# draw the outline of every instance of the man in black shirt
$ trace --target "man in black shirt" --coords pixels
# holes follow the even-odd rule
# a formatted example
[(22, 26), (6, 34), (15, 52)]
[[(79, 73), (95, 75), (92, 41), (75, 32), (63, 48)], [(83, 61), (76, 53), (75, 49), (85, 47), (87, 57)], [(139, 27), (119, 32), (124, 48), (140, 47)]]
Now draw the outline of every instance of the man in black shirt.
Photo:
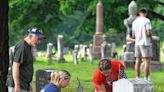
[(7, 79), (8, 91), (11, 92), (30, 92), (31, 90), (30, 82), (32, 81), (33, 71), (33, 60), (32, 47), (36, 47), (41, 41), (41, 40), (45, 38), (41, 29), (37, 28), (30, 28), (28, 31), (28, 33), (23, 40), (22, 40), (15, 45), (13, 60), (13, 62), (12, 66), (10, 66)]

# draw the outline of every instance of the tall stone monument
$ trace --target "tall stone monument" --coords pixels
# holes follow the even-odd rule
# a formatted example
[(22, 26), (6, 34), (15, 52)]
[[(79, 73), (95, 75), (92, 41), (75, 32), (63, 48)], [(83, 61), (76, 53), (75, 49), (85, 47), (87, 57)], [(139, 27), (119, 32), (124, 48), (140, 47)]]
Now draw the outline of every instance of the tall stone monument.
[(131, 1), (128, 7), (129, 17), (125, 19), (124, 20), (124, 25), (126, 26), (127, 30), (127, 35), (126, 39), (127, 39), (126, 47), (126, 51), (133, 51), (134, 53), (134, 40), (131, 40), (135, 38), (132, 37), (132, 25), (133, 21), (137, 18), (137, 5), (135, 1)]
[(63, 35), (58, 35), (57, 40), (57, 49), (58, 55), (57, 56), (57, 60), (60, 62), (65, 60), (64, 57), (63, 48), (64, 50), (64, 42)]
[(96, 33), (94, 34), (93, 41), (93, 54), (100, 56), (101, 52), (101, 45), (103, 41), (103, 7), (102, 0), (99, 0), (99, 1), (96, 7)]
[(129, 5), (128, 6), (128, 11), (129, 17), (125, 19), (124, 20), (124, 25), (126, 26), (127, 30), (127, 35), (126, 39), (127, 39), (125, 52), (123, 56), (123, 61), (124, 61), (127, 68), (134, 68), (135, 62), (134, 64), (135, 60), (134, 55), (135, 45), (134, 40), (131, 40), (135, 38), (132, 37), (132, 25), (133, 21), (137, 18), (137, 5), (135, 1), (131, 1)]

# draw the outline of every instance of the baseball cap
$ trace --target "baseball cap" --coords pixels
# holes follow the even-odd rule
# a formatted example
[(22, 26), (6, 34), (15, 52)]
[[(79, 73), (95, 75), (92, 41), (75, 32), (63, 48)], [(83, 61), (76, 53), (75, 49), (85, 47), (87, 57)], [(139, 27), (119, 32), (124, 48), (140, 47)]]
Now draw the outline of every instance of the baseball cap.
[(33, 34), (34, 34), (39, 38), (41, 38), (45, 39), (45, 37), (42, 30), (39, 28), (34, 27), (29, 29), (28, 28), (28, 33)]

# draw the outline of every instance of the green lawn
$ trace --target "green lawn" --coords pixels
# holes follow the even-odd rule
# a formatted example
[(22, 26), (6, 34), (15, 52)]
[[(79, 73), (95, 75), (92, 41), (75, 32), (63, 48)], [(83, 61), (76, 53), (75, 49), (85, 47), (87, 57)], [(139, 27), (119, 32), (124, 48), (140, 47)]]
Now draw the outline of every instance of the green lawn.
[[(35, 71), (35, 72), (39, 69), (63, 69), (68, 70), (71, 74), (72, 76), (70, 84), (67, 88), (63, 89), (62, 92), (77, 92), (77, 87), (78, 83), (77, 81), (77, 77), (79, 78), (84, 88), (85, 92), (94, 92), (93, 89), (92, 77), (93, 75), (94, 70), (97, 66), (98, 64), (98, 60), (94, 60), (96, 61), (92, 64), (88, 64), (90, 63), (87, 61), (79, 61), (79, 64), (75, 65), (72, 62), (71, 56), (64, 56), (66, 57), (65, 60), (66, 58), (66, 63), (58, 63), (54, 60), (53, 59), (51, 64), (49, 64), (46, 58), (36, 58), (36, 61), (34, 65)], [(163, 79), (164, 73), (164, 69), (163, 71), (153, 72), (151, 74), (151, 78), (154, 84), (155, 88), (155, 92), (164, 92), (164, 77)], [(126, 70), (126, 72), (129, 78), (134, 78), (135, 76), (134, 71), (133, 69), (130, 69)], [(33, 84), (35, 84), (35, 73), (33, 79)], [(35, 86), (34, 87), (35, 89)]]

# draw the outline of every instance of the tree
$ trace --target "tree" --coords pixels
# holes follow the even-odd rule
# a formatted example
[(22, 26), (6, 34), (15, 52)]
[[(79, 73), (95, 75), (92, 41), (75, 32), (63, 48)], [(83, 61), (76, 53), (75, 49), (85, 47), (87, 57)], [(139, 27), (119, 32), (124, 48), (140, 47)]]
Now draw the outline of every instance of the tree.
[[(70, 46), (70, 40), (73, 44), (78, 43), (83, 43), (87, 42), (88, 43), (92, 41), (93, 34), (95, 33), (96, 10), (96, 6), (99, 0), (46, 0), (10, 0), (9, 7), (10, 5), (9, 20), (9, 25), (10, 36), (13, 38), (9, 41), (13, 44), (21, 38), (27, 29), (28, 28), (32, 26), (37, 26), (42, 27), (42, 28), (44, 32), (47, 36), (47, 41), (52, 41), (55, 45), (56, 39), (58, 34), (62, 34), (66, 37), (65, 42), (69, 42), (65, 45)], [(128, 4), (133, 0), (102, 0), (104, 8), (104, 33), (110, 34), (114, 34), (121, 33), (126, 33), (126, 28), (123, 23), (123, 20), (128, 17)], [(154, 9), (159, 5), (163, 5), (162, 0), (159, 1), (158, 3), (157, 0), (135, 0), (138, 6), (138, 8), (144, 7), (153, 12), (149, 13), (148, 13), (151, 20), (156, 21), (156, 17), (162, 20), (163, 18), (162, 14), (160, 14)], [(115, 38), (113, 37), (108, 37), (111, 38)]]
[(6, 84), (5, 86), (8, 67), (9, 60), (8, 57), (9, 59), (8, 50), (8, 38), (9, 40), (8, 31), (8, 0), (0, 0), (0, 92), (8, 92), (7, 89)]

